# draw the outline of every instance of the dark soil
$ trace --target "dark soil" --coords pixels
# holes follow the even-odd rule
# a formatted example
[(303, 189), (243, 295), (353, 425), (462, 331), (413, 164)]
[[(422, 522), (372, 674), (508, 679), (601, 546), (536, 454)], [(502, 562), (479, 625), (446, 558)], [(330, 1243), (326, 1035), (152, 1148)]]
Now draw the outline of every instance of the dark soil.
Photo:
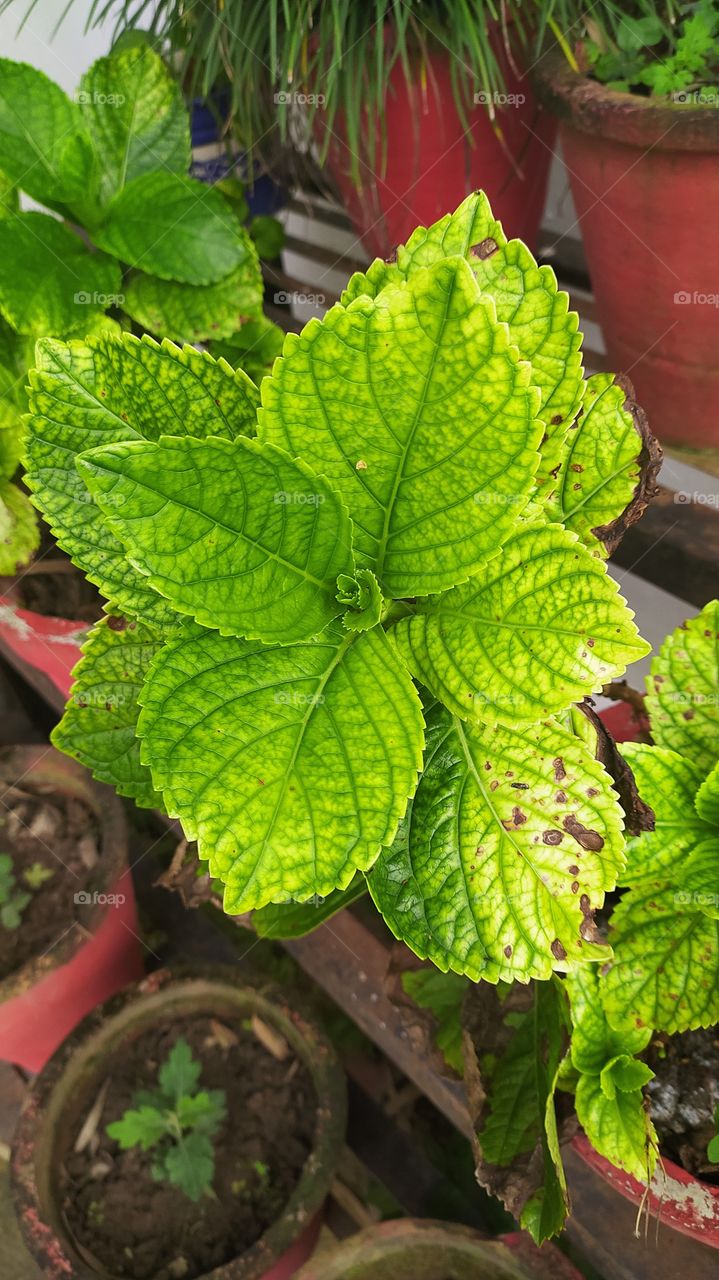
[(93, 877), (93, 870), (98, 860), (98, 824), (91, 810), (80, 801), (56, 792), (35, 790), (21, 781), (18, 786), (5, 789), (0, 807), (0, 853), (10, 853), (13, 860), (16, 885), (21, 892), (30, 890), (23, 874), (37, 863), (52, 873), (31, 895), (18, 927), (11, 930), (0, 925), (0, 980), (18, 970), (30, 959), (43, 955), (65, 934), (74, 921), (83, 919), (83, 903), (76, 903), (76, 895), (85, 890)]
[(691, 1031), (675, 1036), (655, 1036), (645, 1056), (656, 1076), (647, 1086), (651, 1116), (658, 1132), (661, 1152), (692, 1174), (719, 1186), (719, 1165), (708, 1162), (706, 1154), (707, 1145), (716, 1132), (714, 1114), (719, 1102), (719, 1026), (710, 1029)]
[[(75, 1141), (104, 1081), (99, 1077), (95, 1094), (85, 1098), (70, 1137), (70, 1150), (60, 1171), (63, 1215), (78, 1245), (101, 1262), (113, 1276), (145, 1280), (192, 1280), (244, 1253), (282, 1213), (312, 1149), (318, 1103), (308, 1071), (289, 1049), (282, 1061), (269, 1051), (244, 1021), (208, 1018), (175, 1020), (141, 1032), (118, 1046), (100, 1121), (90, 1147), (76, 1154)], [(159, 1068), (179, 1036), (189, 1042), (195, 1059), (203, 1064), (199, 1088), (225, 1090), (227, 1116), (215, 1140), (214, 1193), (194, 1203), (179, 1189), (152, 1179), (153, 1153), (134, 1148), (122, 1152), (105, 1128), (132, 1106), (136, 1090), (156, 1087)]]
[[(96, 621), (103, 615), (103, 599), (96, 587), (87, 580), (82, 572), (72, 565), (69, 557), (58, 548), (46, 524), (41, 524), (41, 542), (33, 564), (33, 572), (22, 575), (19, 581), (19, 596), (22, 607), (49, 617), (57, 617), (89, 623)], [(43, 563), (48, 564), (48, 572), (41, 571)], [(65, 567), (58, 571), (60, 565)]]

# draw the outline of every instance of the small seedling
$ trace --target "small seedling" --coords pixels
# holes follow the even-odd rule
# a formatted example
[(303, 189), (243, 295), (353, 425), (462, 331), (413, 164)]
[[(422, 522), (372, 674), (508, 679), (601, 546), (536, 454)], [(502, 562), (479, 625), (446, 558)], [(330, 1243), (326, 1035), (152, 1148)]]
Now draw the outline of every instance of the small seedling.
[(122, 1118), (107, 1127), (108, 1135), (118, 1141), (123, 1151), (138, 1145), (143, 1151), (156, 1150), (151, 1175), (158, 1181), (165, 1181), (177, 1186), (194, 1202), (206, 1194), (213, 1194), (214, 1160), (213, 1138), (225, 1117), (225, 1093), (221, 1090), (197, 1090), (202, 1065), (193, 1059), (190, 1045), (180, 1037), (159, 1072), (157, 1089), (136, 1093), (133, 1108), (126, 1111)]
[(38, 891), (54, 874), (54, 870), (45, 866), (40, 862), (34, 862), (32, 866), (24, 871), (22, 877), (24, 881), (32, 891)]
[(0, 923), (6, 930), (14, 930), (20, 926), (23, 913), (31, 899), (31, 893), (19, 888), (11, 855), (7, 853), (0, 853)]

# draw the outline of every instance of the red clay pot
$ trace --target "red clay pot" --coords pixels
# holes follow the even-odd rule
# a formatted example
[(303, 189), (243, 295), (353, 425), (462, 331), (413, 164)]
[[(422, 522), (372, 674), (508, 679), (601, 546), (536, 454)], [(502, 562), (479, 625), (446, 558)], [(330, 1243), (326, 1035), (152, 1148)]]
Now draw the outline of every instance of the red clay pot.
[(69, 695), (72, 670), (82, 656), (80, 647), (88, 630), (87, 623), (55, 617), (47, 617), (34, 611), (24, 609), (18, 605), (12, 580), (3, 579), (4, 590), (0, 592), (0, 640), (13, 655), (44, 673), (65, 700)]
[(82, 907), (82, 923), (75, 924), (46, 955), (35, 958), (0, 982), (0, 1059), (33, 1072), (40, 1070), (58, 1046), (93, 1007), (142, 975), (143, 966), (132, 880), (127, 865), (127, 830), (122, 805), (110, 788), (94, 781), (83, 767), (46, 745), (11, 748), (0, 752), (0, 783), (6, 786), (20, 780), (78, 797), (96, 813), (101, 832), (100, 853), (96, 874), (86, 893), (91, 900)]
[[(648, 1196), (646, 1185), (639, 1183), (629, 1174), (611, 1164), (606, 1158), (596, 1152), (584, 1134), (580, 1132), (572, 1141), (573, 1149), (587, 1165), (600, 1175), (609, 1185), (638, 1207), (642, 1205), (662, 1223), (711, 1247), (719, 1248), (719, 1188), (699, 1180), (669, 1159), (663, 1157), (654, 1174)], [(631, 741), (636, 738), (638, 727), (628, 704), (620, 703), (601, 713), (602, 720), (618, 742)]]
[(316, 1242), (322, 1219), (322, 1208), (343, 1147), (346, 1121), (346, 1088), (344, 1074), (331, 1044), (315, 1024), (295, 1009), (279, 991), (241, 987), (235, 969), (213, 967), (177, 972), (159, 970), (93, 1012), (60, 1048), (30, 1087), (14, 1137), (11, 1160), (12, 1191), (21, 1233), (42, 1274), (50, 1280), (98, 1280), (107, 1273), (94, 1267), (88, 1254), (78, 1252), (63, 1220), (59, 1190), (59, 1172), (82, 1101), (93, 1098), (119, 1043), (160, 1019), (257, 1014), (285, 1038), (308, 1069), (316, 1088), (317, 1110), (314, 1144), (296, 1187), (278, 1220), (241, 1256), (211, 1271), (201, 1280), (289, 1280), (308, 1259)]
[[(386, 137), (386, 164), (380, 176), (360, 157), (363, 191), (358, 192), (351, 176), (351, 157), (342, 120), (336, 116), (326, 164), (341, 195), (356, 232), (370, 255), (383, 257), (406, 240), (417, 225), (429, 225), (460, 204), (468, 193), (480, 187), (487, 193), (495, 216), (502, 221), (506, 233), (534, 245), (544, 207), (549, 167), (556, 128), (554, 120), (538, 103), (528, 77), (514, 70), (499, 38), (496, 53), (504, 74), (509, 105), (497, 105), (496, 122), (503, 134), (503, 142), (496, 134), (486, 106), (480, 102), (467, 108), (470, 132), (466, 131), (454, 103), (451, 80), (451, 54), (438, 47), (428, 55), (425, 90), (419, 82), (408, 85), (400, 61), (395, 64), (388, 81), (383, 121)], [(375, 156), (382, 157), (381, 124), (373, 119), (377, 139)], [(319, 137), (324, 129), (321, 108), (315, 117)]]
[(654, 433), (669, 443), (695, 447), (717, 447), (719, 443), (719, 242), (716, 231), (719, 196), (719, 112), (715, 107), (685, 106), (612, 91), (570, 69), (561, 54), (553, 51), (544, 57), (538, 69), (537, 86), (544, 103), (560, 118), (560, 137), (582, 233), (600, 321), (612, 367), (630, 375)]

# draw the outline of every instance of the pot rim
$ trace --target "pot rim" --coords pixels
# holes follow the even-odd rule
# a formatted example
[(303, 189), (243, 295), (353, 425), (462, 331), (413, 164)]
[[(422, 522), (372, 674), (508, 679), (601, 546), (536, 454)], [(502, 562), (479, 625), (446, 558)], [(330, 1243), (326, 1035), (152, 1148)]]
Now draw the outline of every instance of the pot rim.
[(59, 1123), (68, 1096), (76, 1097), (98, 1074), (116, 1052), (117, 1037), (156, 1021), (163, 1014), (209, 1016), (215, 1007), (219, 1012), (258, 1013), (287, 1039), (308, 1070), (317, 1095), (317, 1119), (313, 1147), (292, 1193), (280, 1216), (246, 1252), (206, 1274), (200, 1280), (260, 1280), (307, 1228), (326, 1197), (345, 1138), (347, 1099), (345, 1077), (331, 1043), (293, 994), (288, 998), (270, 982), (257, 987), (243, 986), (233, 966), (201, 966), (158, 970), (93, 1010), (61, 1045), (30, 1086), (12, 1144), (10, 1168), (12, 1196), (24, 1242), (45, 1275), (53, 1280), (103, 1280), (109, 1273), (91, 1268), (76, 1250), (62, 1222), (54, 1184)]
[(0, 783), (10, 786), (18, 781), (27, 780), (80, 799), (92, 810), (100, 828), (99, 859), (87, 890), (94, 898), (89, 904), (82, 904), (81, 917), (45, 954), (29, 958), (21, 967), (0, 980), (0, 1003), (19, 997), (49, 974), (69, 962), (97, 931), (110, 908), (109, 903), (98, 902), (96, 895), (106, 895), (114, 890), (128, 863), (128, 834), (124, 807), (112, 788), (94, 780), (87, 769), (49, 744), (32, 744), (0, 748)]
[[(572, 1148), (584, 1162), (627, 1200), (639, 1206), (646, 1202), (651, 1213), (660, 1222), (710, 1247), (719, 1248), (719, 1187), (702, 1181), (668, 1158), (662, 1157), (653, 1176), (648, 1197), (646, 1186), (640, 1183), (630, 1174), (618, 1168), (596, 1151), (584, 1133), (580, 1131), (572, 1140)], [(686, 1195), (680, 1199), (682, 1189), (686, 1189)]]
[(611, 140), (632, 147), (644, 147), (663, 152), (681, 151), (714, 152), (719, 150), (719, 108), (683, 105), (616, 91), (571, 68), (561, 50), (554, 46), (546, 49), (534, 67), (533, 80), (539, 99), (564, 125), (605, 140)]

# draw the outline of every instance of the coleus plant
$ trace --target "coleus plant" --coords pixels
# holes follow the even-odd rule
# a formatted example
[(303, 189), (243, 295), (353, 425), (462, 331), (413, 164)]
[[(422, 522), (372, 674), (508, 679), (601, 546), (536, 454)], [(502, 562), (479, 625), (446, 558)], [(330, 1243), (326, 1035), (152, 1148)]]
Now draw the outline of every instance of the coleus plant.
[(567, 1197), (559, 1147), (560, 1138), (572, 1129), (568, 1095), (574, 1094), (574, 1112), (595, 1150), (639, 1181), (648, 1183), (659, 1159), (659, 1143), (644, 1088), (654, 1074), (642, 1057), (656, 1033), (676, 1034), (719, 1022), (719, 602), (713, 601), (669, 636), (651, 664), (645, 700), (653, 741), (626, 743), (620, 749), (655, 820), (629, 842), (627, 859), (617, 881), (625, 892), (612, 906), (603, 933), (612, 949), (604, 965), (578, 965), (565, 978), (527, 988), (500, 984), (500, 988), (423, 986), (440, 1027), (441, 1045), (454, 1046), (464, 1027), (465, 1070), (476, 1124), (478, 1175), (484, 1186), (498, 1194), (538, 1238), (560, 1227), (566, 1212)]
[[(145, 44), (115, 50), (89, 67), (72, 101), (55, 83), (29, 65), (0, 58), (0, 573), (11, 573), (36, 550), (39, 532), (25, 493), (11, 483), (22, 451), (20, 417), (26, 408), (24, 388), (39, 336), (84, 336), (103, 327), (135, 327), (183, 341), (231, 340), (246, 319), (253, 319), (265, 344), (267, 322), (261, 318), (262, 282), (255, 245), (236, 215), (236, 197), (187, 176), (191, 158), (189, 118), (180, 90), (159, 55)], [(53, 212), (20, 212), (18, 197), (21, 191)]]
[(126, 795), (175, 815), (224, 890), (224, 908), (235, 915), (254, 909), (260, 927), (277, 934), (325, 917), (367, 888), (394, 934), (440, 969), (495, 984), (545, 979), (612, 955), (594, 930), (593, 915), (625, 869), (624, 814), (591, 713), (572, 708), (648, 651), (604, 561), (646, 504), (658, 463), (644, 418), (627, 389), (607, 373), (584, 378), (577, 320), (549, 267), (539, 268), (523, 243), (506, 239), (484, 196), (478, 192), (431, 228), (419, 228), (391, 262), (377, 261), (350, 281), (340, 303), (286, 342), (262, 388), (209, 354), (105, 332), (81, 342), (39, 342), (30, 398), (28, 483), (57, 540), (108, 598), (107, 616), (88, 638), (72, 697), (53, 741)]

